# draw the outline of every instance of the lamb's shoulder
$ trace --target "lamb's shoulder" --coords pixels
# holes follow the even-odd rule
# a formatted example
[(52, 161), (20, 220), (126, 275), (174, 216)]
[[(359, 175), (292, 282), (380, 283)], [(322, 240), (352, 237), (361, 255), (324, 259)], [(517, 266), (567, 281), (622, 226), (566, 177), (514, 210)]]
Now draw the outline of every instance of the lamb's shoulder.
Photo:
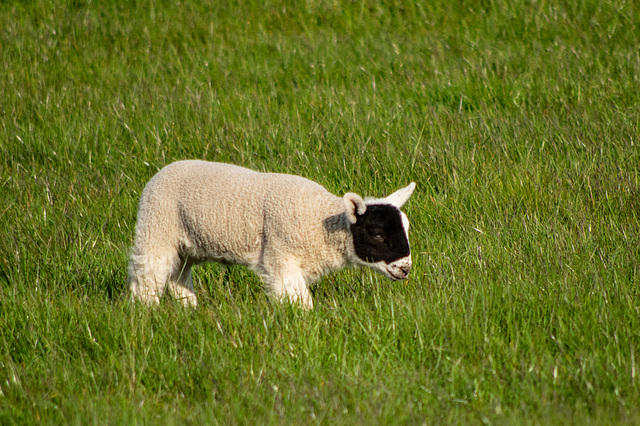
[(265, 200), (265, 256), (279, 259), (299, 266), (309, 281), (313, 281), (331, 270), (345, 266), (349, 248), (350, 236), (349, 224), (345, 214), (345, 205), (343, 199), (332, 194), (319, 184), (299, 176), (287, 175), (272, 175), (267, 177), (271, 182), (270, 190)]

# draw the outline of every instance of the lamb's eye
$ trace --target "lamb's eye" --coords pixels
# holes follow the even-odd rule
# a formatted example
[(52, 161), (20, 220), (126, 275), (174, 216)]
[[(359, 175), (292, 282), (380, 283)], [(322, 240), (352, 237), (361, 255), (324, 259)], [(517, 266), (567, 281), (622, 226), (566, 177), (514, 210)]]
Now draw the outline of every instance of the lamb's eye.
[(384, 241), (384, 237), (382, 233), (376, 233), (374, 234), (373, 235), (374, 239), (378, 241)]

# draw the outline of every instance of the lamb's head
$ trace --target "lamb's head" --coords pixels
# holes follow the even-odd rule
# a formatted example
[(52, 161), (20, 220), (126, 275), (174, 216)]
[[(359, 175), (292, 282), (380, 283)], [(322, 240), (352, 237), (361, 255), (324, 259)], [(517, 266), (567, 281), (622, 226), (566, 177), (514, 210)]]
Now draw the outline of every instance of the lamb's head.
[(397, 191), (385, 198), (363, 200), (358, 194), (348, 193), (343, 197), (353, 238), (354, 250), (354, 263), (370, 267), (380, 272), (392, 280), (402, 280), (408, 276), (412, 263), (408, 236), (409, 224), (407, 216), (400, 209), (410, 197), (415, 188), (415, 182)]

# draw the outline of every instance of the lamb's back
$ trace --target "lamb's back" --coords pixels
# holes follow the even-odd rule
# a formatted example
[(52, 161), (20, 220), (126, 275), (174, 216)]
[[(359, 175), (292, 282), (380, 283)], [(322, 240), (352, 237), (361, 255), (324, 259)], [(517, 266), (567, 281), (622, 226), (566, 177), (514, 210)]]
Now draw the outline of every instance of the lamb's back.
[(338, 214), (344, 209), (341, 200), (316, 183), (298, 176), (272, 173), (261, 173), (233, 165), (194, 160), (173, 163), (161, 170), (148, 184), (141, 199), (140, 216), (147, 216), (151, 228), (170, 239), (176, 235), (180, 252), (196, 261), (212, 260), (256, 266), (267, 239), (295, 246), (318, 242), (308, 236), (322, 232), (322, 223), (327, 216)]

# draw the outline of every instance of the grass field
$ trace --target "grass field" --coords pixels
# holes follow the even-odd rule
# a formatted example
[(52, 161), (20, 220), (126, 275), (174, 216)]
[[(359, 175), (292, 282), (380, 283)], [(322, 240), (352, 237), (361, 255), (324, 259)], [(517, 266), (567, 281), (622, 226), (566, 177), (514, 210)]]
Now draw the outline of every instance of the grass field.
[[(252, 424), (269, 423), (376, 424), (467, 423), (471, 424), (640, 424), (640, 8), (636, 2), (588, 0), (373, 2), (189, 2), (43, 1), (0, 1), (0, 424)], [(270, 304), (257, 278), (243, 268), (207, 265), (194, 270), (200, 306), (193, 311), (168, 298), (156, 310), (130, 303), (125, 283), (139, 195), (147, 180), (167, 163), (187, 157), (230, 162), (256, 169), (300, 174), (341, 195), (349, 191), (380, 197), (414, 180), (419, 186), (405, 209), (410, 219), (414, 265), (410, 281), (393, 283), (367, 270), (356, 269), (330, 275), (314, 286), (315, 311)]]

